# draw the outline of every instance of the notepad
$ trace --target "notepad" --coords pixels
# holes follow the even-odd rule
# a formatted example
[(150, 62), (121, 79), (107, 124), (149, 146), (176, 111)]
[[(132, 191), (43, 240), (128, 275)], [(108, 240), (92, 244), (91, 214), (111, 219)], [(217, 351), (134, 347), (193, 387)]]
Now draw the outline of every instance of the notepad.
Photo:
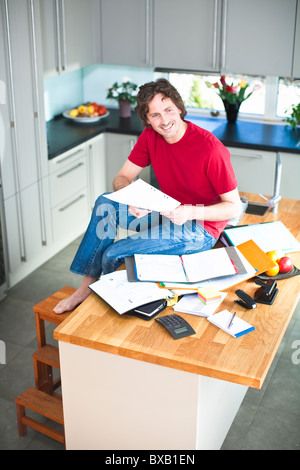
[(220, 302), (222, 299), (221, 293), (216, 289), (212, 286), (207, 286), (209, 287), (204, 287), (198, 288), (198, 297), (200, 301), (207, 305), (209, 305), (216, 302)]
[(208, 317), (207, 319), (212, 323), (224, 331), (228, 333), (232, 336), (237, 338), (250, 332), (254, 330), (255, 328), (247, 322), (240, 318), (236, 316), (235, 317), (229, 329), (228, 326), (232, 317), (232, 313), (225, 309), (215, 314)]

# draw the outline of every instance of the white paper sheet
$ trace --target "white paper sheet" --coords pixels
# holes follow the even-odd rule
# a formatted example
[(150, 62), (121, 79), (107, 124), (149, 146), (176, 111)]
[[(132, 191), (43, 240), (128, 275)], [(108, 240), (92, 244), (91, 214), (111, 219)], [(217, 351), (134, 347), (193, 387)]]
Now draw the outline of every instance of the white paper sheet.
[(104, 195), (109, 199), (121, 203), (134, 206), (139, 208), (161, 212), (164, 211), (173, 210), (180, 205), (180, 202), (140, 179), (123, 188), (110, 194)]
[(123, 314), (132, 309), (147, 303), (165, 298), (169, 295), (173, 295), (167, 290), (159, 288), (156, 283), (148, 282), (128, 282), (127, 277), (126, 270), (122, 270), (120, 271), (116, 271), (110, 274), (103, 275), (99, 280), (89, 286), (92, 290), (104, 300), (120, 314)]

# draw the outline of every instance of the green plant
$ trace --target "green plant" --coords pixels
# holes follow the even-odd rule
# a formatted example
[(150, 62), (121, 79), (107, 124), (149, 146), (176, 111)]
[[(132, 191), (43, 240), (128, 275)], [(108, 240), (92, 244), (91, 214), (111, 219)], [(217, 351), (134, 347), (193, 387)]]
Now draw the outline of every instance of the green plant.
[(300, 102), (296, 105), (292, 105), (291, 110), (286, 110), (285, 113), (290, 113), (290, 116), (283, 120), (286, 122), (288, 122), (293, 129), (297, 128), (295, 127), (300, 124)]
[(138, 85), (132, 82), (129, 78), (125, 77), (120, 85), (116, 81), (109, 89), (108, 87), (108, 92), (106, 98), (109, 99), (114, 99), (118, 101), (118, 102), (123, 101), (128, 101), (135, 105), (136, 101), (136, 97), (138, 92)]
[(212, 109), (214, 104), (203, 97), (203, 91), (201, 86), (201, 82), (202, 83), (200, 78), (195, 78), (193, 81), (193, 86), (191, 87), (190, 94), (188, 101), (188, 105), (197, 108), (208, 109)]

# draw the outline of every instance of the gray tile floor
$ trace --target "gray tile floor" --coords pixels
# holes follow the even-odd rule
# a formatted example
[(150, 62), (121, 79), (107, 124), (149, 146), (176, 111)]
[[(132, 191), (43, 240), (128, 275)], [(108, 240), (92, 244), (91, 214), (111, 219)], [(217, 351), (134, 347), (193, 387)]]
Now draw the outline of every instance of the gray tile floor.
[[(78, 239), (17, 285), (10, 290), (6, 298), (0, 302), (0, 338), (6, 344), (6, 364), (0, 365), (0, 450), (64, 450), (63, 445), (29, 428), (26, 436), (20, 438), (18, 434), (14, 398), (29, 387), (34, 386), (34, 374), (31, 354), (37, 349), (35, 323), (32, 306), (66, 285), (77, 287), (80, 281), (78, 277), (68, 272), (69, 266), (79, 242)], [(222, 447), (225, 450), (300, 450), (300, 365), (292, 362), (293, 352), (296, 362), (300, 362), (300, 355), (294, 347), (300, 348), (300, 303), (299, 303), (284, 337), (264, 384), (261, 390), (249, 389)], [(48, 324), (46, 328), (48, 342), (56, 344), (52, 337), (53, 325)]]

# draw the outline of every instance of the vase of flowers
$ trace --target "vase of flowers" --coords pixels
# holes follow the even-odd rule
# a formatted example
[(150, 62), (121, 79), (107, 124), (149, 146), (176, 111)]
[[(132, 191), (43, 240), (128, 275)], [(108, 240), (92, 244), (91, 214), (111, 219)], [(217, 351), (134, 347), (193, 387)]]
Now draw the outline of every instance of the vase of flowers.
[(120, 117), (126, 118), (131, 116), (131, 105), (136, 103), (136, 98), (138, 91), (138, 85), (132, 82), (130, 78), (124, 77), (121, 83), (115, 82), (112, 86), (108, 88), (108, 92), (106, 98), (108, 99), (112, 99), (116, 100), (119, 104), (119, 109)]
[(243, 78), (236, 86), (232, 81), (231, 85), (226, 83), (226, 75), (222, 75), (220, 78), (220, 83), (216, 81), (213, 85), (209, 82), (205, 82), (208, 87), (213, 87), (217, 90), (219, 95), (223, 102), (228, 122), (231, 123), (235, 123), (236, 121), (241, 103), (247, 99), (251, 96), (254, 90), (247, 94), (246, 95), (246, 91), (249, 86)]

